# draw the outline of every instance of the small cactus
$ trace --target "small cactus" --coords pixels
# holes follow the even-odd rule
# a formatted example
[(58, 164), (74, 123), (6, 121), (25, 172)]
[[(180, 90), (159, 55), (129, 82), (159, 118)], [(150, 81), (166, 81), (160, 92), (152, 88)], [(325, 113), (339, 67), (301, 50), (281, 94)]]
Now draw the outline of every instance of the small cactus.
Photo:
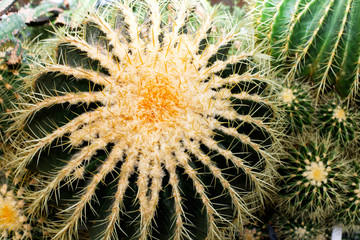
[[(33, 57), (30, 56), (34, 54), (29, 52), (28, 44), (24, 41), (23, 43), (15, 42), (7, 42), (6, 44), (0, 45), (0, 131), (2, 132), (6, 130), (10, 123), (10, 112), (16, 110), (17, 104), (23, 101), (23, 97), (24, 93), (23, 90), (25, 83), (22, 78), (26, 76), (32, 61)], [(2, 141), (4, 136), (1, 136)]]
[(315, 223), (311, 221), (305, 221), (294, 218), (289, 218), (282, 216), (277, 223), (278, 227), (277, 229), (280, 237), (284, 240), (329, 240), (329, 234), (327, 233), (327, 229), (324, 222), (320, 223)]
[(290, 70), (290, 77), (292, 78), (297, 76), (311, 78), (318, 86), (318, 93), (334, 87), (341, 97), (345, 98), (359, 95), (358, 84), (359, 86), (360, 60), (360, 30), (358, 22), (360, 21), (360, 2), (348, 0), (316, 0), (312, 1), (288, 0), (281, 1), (277, 0), (257, 0), (255, 4), (256, 11), (254, 11), (258, 34), (260, 39), (265, 39), (270, 46), (269, 51), (274, 58), (277, 65), (284, 66), (284, 63)]
[[(251, 43), (245, 43), (235, 28), (228, 15), (217, 16), (217, 10), (197, 1), (179, 0), (163, 1), (148, 0), (144, 1), (122, 1), (106, 8), (103, 12), (89, 15), (76, 31), (57, 29), (56, 57), (28, 77), (33, 89), (32, 100), (13, 118), (14, 124), (8, 129), (9, 139), (17, 150), (17, 157), (10, 162), (15, 165), (18, 178), (29, 171), (44, 183), (26, 196), (32, 200), (28, 210), (32, 218), (48, 217), (54, 239), (72, 239), (77, 237), (80, 225), (85, 224), (92, 239), (222, 239), (222, 232), (236, 225), (240, 228), (262, 207), (265, 198), (272, 189), (272, 177), (275, 173), (276, 154), (281, 154), (276, 126), (277, 112), (268, 70), (255, 61), (258, 57)], [(232, 46), (236, 40), (244, 43), (236, 48)], [(218, 22), (225, 27), (216, 28)], [(48, 210), (56, 214), (47, 216)]]
[(344, 203), (338, 212), (338, 216), (336, 218), (337, 222), (344, 228), (344, 232), (353, 233), (360, 230), (360, 221), (359, 223), (360, 215), (360, 182), (359, 178), (360, 174), (360, 166), (355, 160), (352, 164), (352, 174), (349, 180), (349, 186), (344, 193)]
[(290, 151), (290, 155), (288, 159), (284, 160), (284, 166), (279, 169), (283, 181), (279, 181), (280, 195), (283, 207), (282, 210), (293, 216), (301, 217), (306, 216), (315, 221), (323, 220), (335, 209), (343, 203), (341, 192), (345, 187), (347, 173), (346, 162), (339, 158), (339, 151), (336, 146), (331, 146), (329, 141), (316, 138), (315, 140), (305, 141)]
[(284, 87), (280, 93), (280, 99), (282, 103), (282, 107), (286, 113), (287, 119), (289, 123), (291, 132), (301, 132), (312, 124), (313, 120), (314, 109), (313, 104), (313, 100), (310, 93), (309, 95), (309, 90), (305, 88), (298, 84), (290, 85), (288, 87)]
[(31, 226), (28, 222), (28, 220), (23, 211), (24, 204), (24, 200), (21, 200), (24, 189), (18, 189), (15, 193), (13, 189), (9, 189), (8, 184), (2, 184), (0, 188), (0, 239), (12, 239), (16, 240), (27, 239), (31, 239)]
[(335, 101), (329, 103), (325, 103), (321, 104), (320, 109), (318, 115), (318, 119), (320, 126), (320, 131), (325, 137), (329, 136), (335, 141), (339, 141), (342, 145), (346, 145), (354, 140), (358, 129), (358, 120), (357, 114), (352, 111), (351, 108), (344, 105)]
[[(255, 221), (250, 224), (245, 226), (244, 230), (239, 234), (239, 238), (237, 239), (244, 240), (262, 240), (269, 239), (268, 229), (267, 224)], [(238, 238), (234, 238), (232, 239), (236, 239)]]

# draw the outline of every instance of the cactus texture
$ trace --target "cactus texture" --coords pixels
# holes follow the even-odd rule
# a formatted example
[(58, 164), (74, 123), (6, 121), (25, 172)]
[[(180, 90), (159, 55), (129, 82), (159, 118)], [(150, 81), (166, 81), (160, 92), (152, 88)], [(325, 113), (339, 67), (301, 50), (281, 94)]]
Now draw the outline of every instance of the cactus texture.
[[(267, 71), (255, 64), (257, 57), (251, 42), (247, 44), (237, 31), (238, 22), (231, 22), (228, 15), (217, 16), (217, 9), (195, 1), (147, 1), (121, 1), (108, 7), (100, 13), (90, 14), (76, 31), (60, 29), (56, 43), (56, 57), (29, 76), (33, 91), (32, 100), (19, 110), (9, 131), (10, 140), (17, 149), (15, 162), (18, 178), (29, 171), (44, 182), (34, 191), (30, 191), (26, 197), (32, 200), (28, 210), (32, 218), (48, 216), (55, 239), (72, 239), (77, 237), (80, 226), (86, 225), (92, 239), (224, 239), (222, 232), (236, 226), (242, 227), (262, 205), (272, 185), (275, 157), (279, 153), (277, 132), (274, 127), (277, 117), (276, 105), (272, 99), (272, 88)], [(242, 43), (235, 48), (232, 43), (236, 40)]]
[(285, 165), (279, 170), (283, 181), (279, 183), (280, 190), (279, 194), (282, 199), (283, 206), (283, 210), (292, 216), (309, 217), (314, 221), (322, 220), (343, 203), (341, 193), (345, 187), (346, 179), (348, 175), (345, 161), (341, 161), (337, 147), (331, 146), (330, 141), (318, 139), (311, 141), (304, 141), (303, 143), (291, 150), (289, 158), (285, 160)]
[(313, 80), (318, 86), (318, 94), (326, 89), (335, 88), (342, 98), (359, 95), (358, 89), (360, 68), (360, 28), (359, 24), (360, 18), (360, 2), (349, 0), (287, 0), (283, 1), (275, 0), (255, 0), (256, 9), (255, 15), (258, 33), (260, 39), (265, 39), (271, 47), (269, 49), (276, 62), (283, 66), (284, 62), (290, 69), (290, 77), (305, 76)]

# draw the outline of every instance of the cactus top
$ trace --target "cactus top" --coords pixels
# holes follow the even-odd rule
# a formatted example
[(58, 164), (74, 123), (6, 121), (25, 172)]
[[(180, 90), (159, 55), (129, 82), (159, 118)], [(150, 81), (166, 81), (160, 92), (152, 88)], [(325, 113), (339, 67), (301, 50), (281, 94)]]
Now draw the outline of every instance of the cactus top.
[[(192, 234), (197, 238), (220, 239), (222, 226), (241, 223), (251, 216), (253, 209), (258, 208), (272, 183), (264, 180), (273, 173), (272, 163), (274, 158), (270, 144), (277, 139), (271, 123), (275, 115), (270, 98), (262, 96), (270, 90), (262, 86), (269, 81), (262, 71), (256, 70), (252, 62), (254, 51), (249, 47), (235, 49), (231, 43), (240, 37), (233, 27), (216, 28), (216, 21), (227, 19), (216, 18), (216, 8), (209, 11), (197, 1), (148, 1), (125, 1), (114, 4), (102, 13), (89, 15), (78, 31), (59, 31), (57, 58), (32, 75), (34, 93), (32, 102), (16, 117), (17, 121), (10, 129), (28, 140), (26, 147), (18, 147), (19, 162), (17, 168), (18, 175), (31, 166), (38, 171), (50, 174), (40, 191), (32, 192), (33, 200), (28, 210), (35, 215), (44, 213), (51, 197), (62, 200), (60, 186), (68, 186), (74, 193), (71, 204), (63, 208), (61, 221), (55, 234), (56, 239), (70, 239), (77, 234), (77, 227), (81, 221), (89, 221), (87, 207), (93, 209), (97, 216), (91, 226), (101, 239), (120, 239), (123, 233), (145, 240), (156, 234), (163, 239), (192, 239)], [(130, 192), (134, 192), (131, 204), (126, 202)], [(137, 215), (126, 223), (126, 219), (133, 214)], [(41, 168), (46, 164), (53, 166), (45, 170)], [(190, 210), (190, 204), (200, 204)], [(162, 220), (163, 225), (153, 223)], [(164, 216), (170, 215), (168, 222)], [(105, 206), (105, 210), (98, 209)]]

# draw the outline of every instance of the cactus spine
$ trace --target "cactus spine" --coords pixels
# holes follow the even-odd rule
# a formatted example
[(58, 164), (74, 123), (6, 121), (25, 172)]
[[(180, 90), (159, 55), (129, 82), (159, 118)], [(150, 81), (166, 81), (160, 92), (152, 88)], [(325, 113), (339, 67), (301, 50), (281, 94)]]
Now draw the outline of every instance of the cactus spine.
[[(29, 171), (44, 179), (44, 184), (27, 196), (32, 200), (28, 211), (33, 218), (42, 217), (50, 209), (56, 212), (57, 225), (53, 229), (54, 239), (71, 239), (78, 236), (79, 224), (84, 223), (93, 239), (222, 239), (222, 231), (232, 227), (233, 222), (241, 227), (259, 209), (272, 186), (271, 178), (274, 173), (275, 154), (279, 154), (277, 131), (273, 129), (278, 113), (270, 95), (272, 87), (264, 69), (253, 61), (256, 56), (251, 46), (244, 44), (237, 49), (232, 46), (235, 39), (242, 41), (235, 28), (216, 28), (216, 22), (230, 21), (226, 15), (216, 16), (217, 9), (208, 9), (197, 1), (148, 1), (123, 1), (105, 9), (102, 13), (89, 15), (77, 31), (58, 30), (56, 58), (30, 76), (33, 92), (32, 99), (16, 118), (8, 133), (16, 149), (17, 159), (12, 163), (16, 165), (18, 178)], [(232, 26), (230, 22), (222, 26)]]
[(261, 39), (266, 39), (271, 47), (270, 53), (280, 65), (286, 64), (290, 69), (290, 74), (291, 78), (305, 76), (313, 80), (318, 86), (318, 93), (334, 87), (341, 97), (345, 98), (358, 95), (358, 91), (360, 67), (360, 28), (358, 23), (360, 20), (360, 2), (348, 0), (311, 0), (287, 0), (283, 1), (273, 0), (258, 0), (255, 5), (259, 8), (256, 12), (257, 26), (258, 34)]

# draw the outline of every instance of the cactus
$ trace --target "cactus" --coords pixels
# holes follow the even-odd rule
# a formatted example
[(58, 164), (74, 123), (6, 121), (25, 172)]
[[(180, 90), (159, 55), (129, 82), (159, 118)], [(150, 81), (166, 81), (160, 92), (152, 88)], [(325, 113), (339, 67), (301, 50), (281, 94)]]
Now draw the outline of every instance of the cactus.
[[(276, 126), (278, 115), (268, 70), (254, 60), (259, 58), (250, 43), (246, 43), (235, 27), (240, 23), (230, 22), (229, 15), (217, 15), (217, 9), (195, 1), (147, 1), (123, 1), (109, 6), (100, 13), (90, 14), (76, 31), (57, 29), (58, 36), (54, 59), (32, 73), (29, 78), (33, 88), (32, 100), (13, 118), (14, 122), (8, 131), (12, 143), (17, 150), (17, 157), (10, 162), (16, 167), (16, 176), (20, 178), (28, 171), (44, 182), (34, 191), (30, 191), (26, 197), (32, 200), (28, 210), (31, 218), (46, 216), (55, 239), (72, 239), (77, 237), (80, 226), (85, 225), (92, 239), (224, 239), (222, 234), (235, 224), (240, 228), (252, 217), (252, 213), (259, 210), (272, 187), (272, 178), (277, 154), (281, 154)], [(231, 46), (238, 39), (244, 43), (237, 48)], [(224, 28), (216, 28), (218, 22)]]
[(313, 116), (314, 112), (313, 101), (314, 101), (309, 93), (309, 89), (301, 86), (300, 84), (293, 84), (283, 88), (280, 94), (280, 98), (282, 102), (282, 108), (286, 113), (287, 119), (290, 125), (289, 127), (291, 132), (297, 133), (298, 132), (302, 132), (306, 127), (310, 126), (313, 121)]
[[(250, 224), (245, 226), (245, 227), (242, 233), (239, 234), (239, 239), (242, 240), (262, 240), (269, 239), (268, 228), (266, 224), (259, 222), (255, 221)], [(231, 238), (234, 239), (238, 239), (236, 238)]]
[(14, 36), (22, 30), (26, 28), (27, 24), (30, 24), (35, 21), (41, 17), (48, 15), (47, 19), (50, 19), (57, 14), (63, 10), (59, 9), (57, 4), (48, 1), (44, 1), (38, 6), (27, 5), (22, 8), (16, 13), (11, 13), (8, 15), (3, 15), (0, 24), (0, 43), (6, 42), (11, 40), (15, 40)]
[(359, 231), (360, 227), (359, 225), (360, 213), (360, 179), (359, 181), (360, 167), (356, 161), (352, 161), (352, 175), (349, 179), (350, 185), (344, 192), (344, 203), (337, 215), (336, 219), (339, 224), (344, 228), (344, 232), (350, 233), (354, 233), (354, 231)]
[(318, 115), (318, 120), (320, 123), (320, 132), (325, 136), (330, 136), (335, 142), (337, 141), (341, 143), (342, 145), (346, 145), (351, 142), (355, 139), (355, 135), (357, 132), (357, 123), (358, 119), (357, 115), (351, 108), (346, 106), (340, 102), (333, 101), (329, 103), (323, 103), (320, 107)]
[(327, 229), (324, 223), (314, 223), (310, 221), (304, 221), (294, 218), (289, 218), (282, 216), (277, 223), (278, 227), (277, 229), (279, 233), (280, 239), (287, 240), (329, 240), (329, 234), (327, 233)]
[[(0, 189), (0, 239), (12, 239), (16, 240), (25, 239), (31, 239), (31, 233), (32, 229), (29, 223), (27, 218), (24, 214), (23, 209), (25, 203), (22, 199), (22, 195), (25, 190), (21, 188), (16, 190), (9, 187), (7, 183), (2, 183)], [(1, 171), (0, 175), (3, 175)], [(0, 176), (2, 178), (4, 176)]]
[(269, 50), (271, 54), (275, 59), (276, 64), (284, 65), (284, 63), (289, 67), (291, 80), (295, 76), (310, 78), (318, 85), (318, 95), (325, 90), (335, 88), (339, 95), (343, 98), (359, 95), (358, 89), (360, 68), (360, 36), (359, 32), (360, 10), (360, 2), (348, 0), (313, 0), (315, 1), (289, 0), (282, 1), (276, 0), (255, 0), (255, 16), (258, 34), (260, 39), (265, 39), (270, 46)]
[(320, 221), (324, 219), (343, 203), (341, 193), (345, 187), (346, 179), (348, 176), (347, 162), (342, 160), (339, 156), (339, 151), (337, 146), (333, 146), (329, 141), (316, 137), (312, 137), (314, 140), (309, 141), (303, 140), (300, 144), (289, 151), (289, 158), (284, 161), (284, 166), (279, 169), (282, 179), (279, 183), (280, 190), (279, 194), (282, 204), (282, 210), (290, 215), (300, 217), (310, 217), (314, 221)]
[(0, 132), (1, 130), (0, 138), (4, 140), (3, 132), (6, 130), (10, 123), (11, 112), (16, 110), (19, 103), (23, 101), (23, 97), (25, 93), (23, 90), (25, 84), (22, 78), (26, 76), (29, 69), (31, 65), (31, 62), (36, 54), (30, 47), (29, 49), (29, 44), (25, 41), (21, 43), (10, 41), (0, 46)]

